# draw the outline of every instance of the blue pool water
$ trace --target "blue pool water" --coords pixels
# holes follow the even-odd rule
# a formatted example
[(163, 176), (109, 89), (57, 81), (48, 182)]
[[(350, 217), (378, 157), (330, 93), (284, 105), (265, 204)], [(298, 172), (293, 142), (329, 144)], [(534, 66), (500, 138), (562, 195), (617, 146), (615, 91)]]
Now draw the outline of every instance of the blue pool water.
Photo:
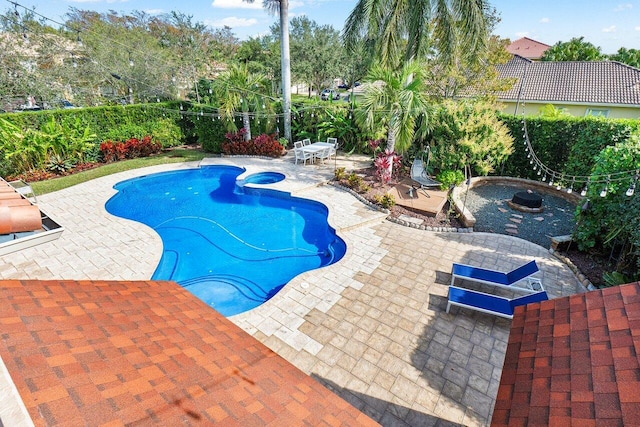
[[(294, 277), (301, 273), (337, 262), (345, 254), (346, 246), (327, 222), (328, 208), (319, 202), (293, 197), (286, 193), (270, 189), (238, 186), (235, 179), (245, 170), (230, 166), (210, 166), (201, 168), (154, 174), (120, 182), (114, 188), (119, 191), (106, 204), (107, 211), (114, 215), (143, 223), (154, 229), (160, 236), (164, 245), (162, 258), (151, 279), (175, 281), (224, 315), (229, 316), (249, 310), (268, 300)], [(251, 182), (260, 184), (284, 177), (268, 174), (261, 177), (256, 174)]]

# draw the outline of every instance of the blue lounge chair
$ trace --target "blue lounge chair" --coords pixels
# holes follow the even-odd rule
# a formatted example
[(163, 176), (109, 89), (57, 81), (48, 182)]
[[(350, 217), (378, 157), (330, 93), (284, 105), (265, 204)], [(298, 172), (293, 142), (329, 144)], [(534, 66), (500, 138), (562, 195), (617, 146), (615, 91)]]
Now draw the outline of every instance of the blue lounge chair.
[(521, 266), (507, 273), (475, 267), (467, 265), (454, 263), (452, 267), (452, 273), (451, 285), (453, 286), (456, 278), (477, 282), (501, 288), (504, 288), (516, 291), (521, 291), (525, 289), (512, 286), (526, 278), (529, 289), (536, 290), (544, 290), (541, 281), (536, 278), (529, 277), (540, 270), (539, 269), (534, 259), (528, 263)]
[(505, 318), (512, 319), (515, 307), (526, 304), (548, 300), (548, 296), (545, 290), (531, 293), (512, 299), (453, 286), (450, 286), (447, 306), (446, 311), (448, 313), (452, 305), (474, 310), (484, 313), (490, 314)]

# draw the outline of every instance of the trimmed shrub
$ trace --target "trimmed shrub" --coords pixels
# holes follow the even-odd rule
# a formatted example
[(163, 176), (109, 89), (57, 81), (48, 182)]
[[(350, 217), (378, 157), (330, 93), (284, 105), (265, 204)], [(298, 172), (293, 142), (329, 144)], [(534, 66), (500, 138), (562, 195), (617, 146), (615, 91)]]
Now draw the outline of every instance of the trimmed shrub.
[(133, 138), (128, 139), (126, 142), (114, 142), (110, 140), (101, 143), (100, 148), (103, 161), (107, 163), (119, 160), (130, 159), (142, 157), (146, 157), (159, 152), (162, 150), (162, 146), (158, 143), (153, 141), (151, 136), (146, 136), (141, 139)]
[(249, 141), (244, 141), (244, 129), (240, 129), (240, 132), (228, 133), (225, 136), (228, 141), (222, 144), (222, 153), (229, 155), (251, 155), (273, 157), (280, 157), (283, 153), (283, 148), (274, 134), (268, 135), (264, 133)]

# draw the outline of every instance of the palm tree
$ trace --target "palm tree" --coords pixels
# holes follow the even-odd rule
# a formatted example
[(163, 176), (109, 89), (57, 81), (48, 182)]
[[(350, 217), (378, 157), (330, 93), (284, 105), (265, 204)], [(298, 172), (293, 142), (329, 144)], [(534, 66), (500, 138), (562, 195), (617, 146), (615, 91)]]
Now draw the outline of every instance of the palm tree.
[(228, 70), (220, 75), (213, 83), (213, 88), (214, 94), (219, 103), (218, 109), (221, 116), (226, 119), (228, 129), (233, 130), (237, 130), (234, 119), (236, 112), (241, 112), (242, 116), (243, 124), (246, 133), (244, 137), (247, 141), (251, 139), (251, 131), (250, 114), (262, 110), (268, 110), (270, 107), (269, 90), (271, 86), (269, 80), (265, 75), (249, 73), (245, 64), (232, 64)]
[[(401, 70), (397, 71), (379, 64), (373, 66), (365, 78), (365, 93), (359, 108), (356, 112), (356, 118), (361, 125), (371, 131), (375, 131), (382, 126), (386, 128), (387, 138), (387, 152), (390, 156), (394, 151), (403, 152), (410, 147), (417, 133), (425, 134), (427, 129), (429, 105), (424, 92), (424, 84), (422, 67), (417, 61), (407, 61)], [(389, 161), (389, 173), (393, 162)]]
[[(291, 83), (290, 60), (289, 37), (288, 6), (290, 0), (263, 0), (263, 5), (269, 12), (274, 13), (279, 12), (280, 24), (281, 65), (283, 101), (284, 125), (285, 138), (291, 142)], [(256, 0), (243, 0), (244, 2), (252, 3)]]
[(390, 65), (400, 63), (402, 51), (406, 60), (425, 57), (431, 47), (429, 42), (433, 41), (433, 45), (446, 62), (450, 62), (459, 46), (464, 46), (465, 52), (476, 52), (485, 47), (487, 30), (488, 3), (484, 0), (359, 0), (346, 21), (343, 37), (347, 47), (355, 46), (360, 40), (373, 41), (375, 53), (379, 56), (384, 64)]

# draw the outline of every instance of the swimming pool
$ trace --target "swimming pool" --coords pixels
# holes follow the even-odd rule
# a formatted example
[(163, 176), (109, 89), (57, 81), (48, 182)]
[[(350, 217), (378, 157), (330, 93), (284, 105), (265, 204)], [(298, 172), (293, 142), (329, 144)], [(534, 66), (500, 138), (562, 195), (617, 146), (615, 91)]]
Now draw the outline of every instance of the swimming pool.
[[(343, 257), (346, 251), (346, 244), (327, 223), (328, 209), (319, 202), (294, 197), (287, 193), (253, 185), (244, 186), (248, 181), (236, 181), (245, 170), (231, 166), (207, 166), (201, 168), (153, 174), (124, 181), (113, 186), (119, 192), (108, 200), (105, 207), (109, 213), (146, 224), (158, 233), (163, 243), (163, 255), (151, 279), (175, 281), (224, 315), (229, 316), (249, 310), (267, 301), (294, 277), (303, 272), (335, 263)], [(253, 183), (275, 182), (279, 177), (270, 173), (248, 180)]]

